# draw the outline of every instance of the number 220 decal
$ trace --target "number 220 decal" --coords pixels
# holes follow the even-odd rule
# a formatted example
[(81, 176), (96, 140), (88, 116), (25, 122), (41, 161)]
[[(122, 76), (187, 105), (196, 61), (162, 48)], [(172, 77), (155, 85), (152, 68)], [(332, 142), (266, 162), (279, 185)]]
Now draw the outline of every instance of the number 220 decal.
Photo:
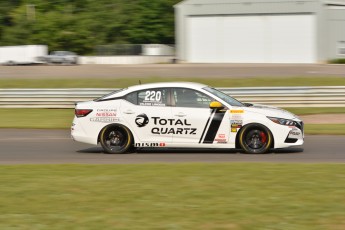
[(143, 100), (148, 101), (157, 101), (155, 102), (161, 101), (162, 95), (161, 91), (146, 91), (145, 99)]

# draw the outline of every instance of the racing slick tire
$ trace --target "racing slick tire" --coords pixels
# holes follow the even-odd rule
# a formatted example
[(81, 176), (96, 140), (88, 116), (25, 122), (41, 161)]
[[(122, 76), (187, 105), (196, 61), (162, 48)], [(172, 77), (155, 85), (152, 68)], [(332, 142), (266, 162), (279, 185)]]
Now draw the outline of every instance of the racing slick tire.
[(263, 125), (257, 123), (253, 123), (245, 126), (242, 128), (239, 134), (239, 141), (240, 147), (246, 152), (244, 153), (257, 154), (267, 153), (267, 151), (271, 148), (273, 141), (273, 137), (271, 133), (268, 128)]
[(131, 133), (129, 129), (126, 127), (122, 125), (118, 124), (113, 124), (107, 126), (103, 128), (100, 134), (100, 142), (106, 154), (116, 154), (127, 153), (133, 146), (133, 138)]

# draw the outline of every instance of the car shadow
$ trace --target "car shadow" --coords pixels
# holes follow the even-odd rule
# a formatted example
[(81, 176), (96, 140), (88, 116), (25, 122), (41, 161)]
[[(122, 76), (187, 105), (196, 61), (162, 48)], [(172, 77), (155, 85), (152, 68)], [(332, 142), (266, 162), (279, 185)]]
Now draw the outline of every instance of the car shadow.
[(89, 148), (76, 151), (78, 153), (88, 153), (92, 154), (97, 153), (104, 153), (103, 148), (99, 147), (93, 147)]
[[(142, 154), (163, 154), (167, 153), (172, 154), (239, 154), (237, 153), (245, 154), (243, 150), (239, 149), (196, 149), (184, 148), (186, 149), (178, 148), (179, 149), (171, 148), (139, 148), (135, 150), (129, 153), (129, 154), (133, 153)], [(302, 148), (286, 148), (284, 149), (272, 149), (266, 154), (288, 154), (301, 153), (305, 150)], [(100, 153), (104, 153), (103, 149), (100, 147), (93, 147), (91, 148), (84, 149), (76, 151), (79, 153), (96, 154)], [(261, 155), (259, 154), (254, 154), (257, 155)]]
[(291, 148), (277, 149), (272, 149), (267, 153), (272, 154), (285, 154), (300, 153), (304, 152), (304, 149), (303, 148), (289, 147)]

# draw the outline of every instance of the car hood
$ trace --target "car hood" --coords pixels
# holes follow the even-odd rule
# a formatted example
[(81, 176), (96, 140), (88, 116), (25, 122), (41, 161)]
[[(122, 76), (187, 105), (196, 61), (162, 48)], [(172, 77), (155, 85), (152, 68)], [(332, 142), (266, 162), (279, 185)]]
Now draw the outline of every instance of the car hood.
[(263, 115), (271, 117), (275, 117), (287, 119), (296, 119), (300, 120), (298, 116), (283, 109), (271, 106), (264, 105), (258, 104), (253, 104), (253, 105), (248, 107), (244, 107), (244, 110), (250, 112), (258, 113)]

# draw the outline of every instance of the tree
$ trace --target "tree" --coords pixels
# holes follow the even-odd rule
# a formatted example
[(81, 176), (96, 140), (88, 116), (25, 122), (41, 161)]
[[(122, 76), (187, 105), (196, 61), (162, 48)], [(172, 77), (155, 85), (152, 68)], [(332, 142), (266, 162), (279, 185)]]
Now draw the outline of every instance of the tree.
[[(148, 43), (174, 44), (174, 16), (173, 5), (180, 1), (178, 0), (131, 0), (130, 2), (125, 0), (100, 0), (96, 1), (90, 0), (30, 0), (30, 8), (28, 8), (28, 1), (20, 0), (12, 1), (0, 2), (0, 45), (43, 44), (47, 44), (50, 50), (69, 50), (74, 51), (80, 54), (87, 54), (92, 53), (95, 46), (100, 45), (123, 43), (141, 44)], [(34, 16), (32, 10), (34, 10)]]

